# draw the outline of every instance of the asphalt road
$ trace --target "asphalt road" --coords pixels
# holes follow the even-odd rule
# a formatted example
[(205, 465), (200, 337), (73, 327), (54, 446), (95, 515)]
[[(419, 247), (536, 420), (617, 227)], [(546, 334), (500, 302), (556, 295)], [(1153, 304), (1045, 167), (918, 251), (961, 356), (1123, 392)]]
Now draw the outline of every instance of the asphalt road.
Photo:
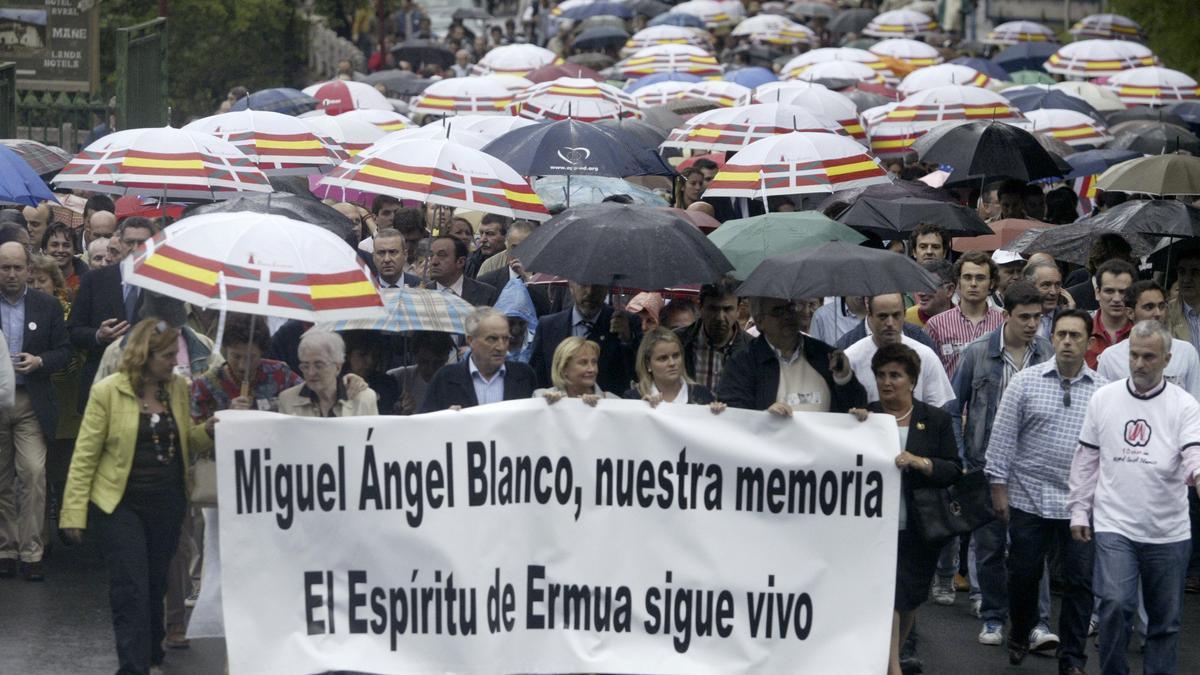
[[(57, 548), (48, 560), (47, 582), (31, 583), (16, 579), (0, 580), (0, 675), (68, 675), (115, 672), (116, 664), (107, 599), (107, 586), (98, 552), (86, 545), (69, 549)], [(944, 607), (926, 604), (917, 613), (920, 638), (918, 653), (925, 665), (924, 673), (987, 675), (993, 673), (1057, 674), (1055, 659), (1031, 655), (1021, 667), (1008, 666), (1004, 648), (980, 646), (976, 641), (979, 623), (971, 614), (966, 594), (960, 592), (956, 605)], [(189, 649), (168, 652), (164, 673), (218, 675), (223, 672), (224, 648), (223, 640), (195, 640)], [(1200, 595), (1185, 596), (1180, 671), (1183, 675), (1200, 673)], [(1095, 649), (1091, 650), (1088, 673), (1097, 673)], [(1132, 672), (1140, 673), (1138, 654), (1131, 652)]]

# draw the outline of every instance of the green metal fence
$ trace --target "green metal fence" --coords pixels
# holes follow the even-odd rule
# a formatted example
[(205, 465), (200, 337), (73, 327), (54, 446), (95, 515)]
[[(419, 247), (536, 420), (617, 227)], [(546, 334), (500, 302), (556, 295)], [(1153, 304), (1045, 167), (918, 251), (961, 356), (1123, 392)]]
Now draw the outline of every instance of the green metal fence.
[(12, 138), (16, 136), (17, 117), (15, 77), (15, 62), (0, 63), (0, 137), (7, 138)]
[(152, 21), (117, 30), (117, 65), (118, 77), (117, 94), (118, 126), (125, 129), (162, 126), (168, 124), (167, 59), (167, 19), (159, 18)]
[[(5, 134), (4, 137), (21, 137), (61, 147), (69, 152), (75, 153), (82, 147), (91, 129), (104, 120), (108, 103), (100, 97), (82, 93), (27, 91), (17, 91), (15, 98), (15, 112), (16, 124), (12, 134)], [(4, 93), (0, 92), (1, 101)]]

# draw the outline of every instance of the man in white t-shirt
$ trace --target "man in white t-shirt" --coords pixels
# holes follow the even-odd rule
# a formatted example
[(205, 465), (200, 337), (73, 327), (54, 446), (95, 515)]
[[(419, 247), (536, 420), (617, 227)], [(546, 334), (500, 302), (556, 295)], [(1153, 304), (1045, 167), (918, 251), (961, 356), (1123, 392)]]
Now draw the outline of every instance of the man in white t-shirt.
[(1164, 324), (1153, 320), (1137, 323), (1129, 336), (1130, 378), (1101, 387), (1090, 400), (1070, 474), (1068, 503), (1073, 537), (1080, 541), (1095, 540), (1094, 591), (1099, 600), (1099, 644), (1102, 673), (1127, 673), (1126, 653), (1138, 597), (1139, 582), (1148, 620), (1143, 662), (1146, 673), (1177, 673), (1180, 619), (1186, 569), (1191, 547), (1187, 492), (1200, 476), (1200, 405), (1188, 392), (1162, 378), (1171, 356), (1172, 338)]
[(933, 350), (913, 339), (903, 335), (902, 326), (905, 320), (905, 309), (903, 296), (897, 293), (869, 297), (867, 304), (867, 324), (870, 334), (847, 348), (845, 352), (858, 381), (866, 388), (868, 402), (878, 401), (879, 397), (874, 376), (871, 370), (871, 360), (878, 348), (884, 345), (899, 342), (913, 349), (921, 359), (921, 371), (913, 394), (914, 398), (939, 409), (955, 399), (953, 389), (939, 358)]
[[(1200, 401), (1200, 357), (1190, 342), (1174, 338), (1169, 359), (1163, 374), (1165, 380), (1182, 387)], [(1133, 323), (1147, 320), (1164, 321), (1168, 305), (1165, 292), (1155, 281), (1143, 280), (1135, 283), (1125, 291), (1125, 306), (1131, 310)], [(1124, 340), (1110, 347), (1100, 354), (1097, 370), (1106, 380), (1113, 381), (1129, 377), (1129, 340)]]

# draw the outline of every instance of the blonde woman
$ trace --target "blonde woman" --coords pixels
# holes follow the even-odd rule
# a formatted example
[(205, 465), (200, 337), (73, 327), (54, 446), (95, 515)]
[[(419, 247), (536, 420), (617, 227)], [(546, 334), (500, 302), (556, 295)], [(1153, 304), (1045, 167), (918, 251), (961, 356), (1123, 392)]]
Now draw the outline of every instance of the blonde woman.
[(688, 378), (684, 369), (682, 344), (679, 338), (673, 331), (660, 327), (653, 329), (645, 334), (637, 352), (636, 367), (638, 381), (634, 387), (625, 392), (623, 398), (647, 400), (653, 408), (663, 402), (708, 405), (715, 415), (725, 410), (725, 405), (716, 401), (712, 391)]
[(600, 353), (600, 347), (598, 343), (579, 336), (570, 336), (563, 340), (555, 350), (552, 361), (551, 370), (552, 388), (534, 390), (533, 397), (545, 397), (549, 403), (554, 403), (563, 398), (579, 398), (587, 405), (594, 406), (602, 398), (620, 398), (615, 394), (601, 390), (596, 381), (598, 373), (598, 361)]

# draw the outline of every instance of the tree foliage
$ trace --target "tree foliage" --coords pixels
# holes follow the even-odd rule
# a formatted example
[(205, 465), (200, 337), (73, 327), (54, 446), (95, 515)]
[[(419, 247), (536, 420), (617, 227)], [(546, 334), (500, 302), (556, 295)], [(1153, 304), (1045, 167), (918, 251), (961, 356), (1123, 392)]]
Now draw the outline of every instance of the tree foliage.
[(1112, 0), (1111, 11), (1127, 16), (1141, 24), (1147, 36), (1148, 45), (1160, 58), (1165, 66), (1187, 73), (1196, 79), (1200, 79), (1200, 50), (1196, 47), (1197, 32), (1200, 27), (1200, 21), (1197, 17), (1197, 0)]

